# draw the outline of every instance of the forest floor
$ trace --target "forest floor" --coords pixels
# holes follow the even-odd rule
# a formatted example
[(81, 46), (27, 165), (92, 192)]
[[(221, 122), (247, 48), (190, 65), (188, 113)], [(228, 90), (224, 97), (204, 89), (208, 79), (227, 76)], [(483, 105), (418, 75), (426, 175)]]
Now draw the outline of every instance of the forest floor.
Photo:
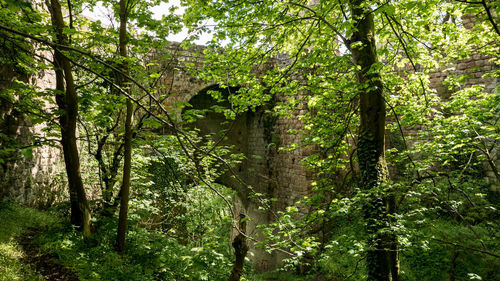
[(39, 246), (34, 242), (34, 238), (38, 233), (43, 231), (44, 227), (29, 227), (26, 232), (22, 233), (17, 240), (19, 244), (22, 247), (23, 255), (20, 261), (31, 266), (48, 280), (61, 281), (79, 281), (78, 276), (73, 272), (62, 265), (55, 262), (57, 259), (56, 255), (42, 252)]
[(15, 280), (26, 281), (55, 280), (78, 280), (76, 275), (59, 264), (55, 262), (56, 257), (48, 254), (44, 254), (34, 240), (35, 235), (42, 230), (48, 225), (55, 222), (56, 218), (51, 214), (20, 206), (8, 203), (0, 202), (0, 220), (3, 224), (0, 228), (0, 280), (5, 281)]
[[(198, 253), (180, 244), (174, 239), (132, 226), (129, 234), (131, 246), (126, 257), (121, 257), (113, 248), (116, 226), (116, 219), (103, 219), (100, 223), (99, 233), (85, 242), (78, 231), (72, 228), (61, 209), (53, 208), (47, 212), (0, 201), (0, 281), (38, 281), (47, 280), (64, 281), (87, 280), (91, 281), (171, 280), (225, 280), (232, 266), (230, 259), (225, 258), (222, 268), (210, 268), (216, 258), (223, 259), (222, 255), (213, 255), (211, 251), (197, 249)], [(303, 276), (296, 276), (292, 273), (270, 273), (262, 274), (251, 270), (249, 266), (243, 280), (259, 281), (268, 280), (282, 280), (293, 281), (318, 279), (307, 279)], [(164, 270), (158, 271), (161, 266)]]

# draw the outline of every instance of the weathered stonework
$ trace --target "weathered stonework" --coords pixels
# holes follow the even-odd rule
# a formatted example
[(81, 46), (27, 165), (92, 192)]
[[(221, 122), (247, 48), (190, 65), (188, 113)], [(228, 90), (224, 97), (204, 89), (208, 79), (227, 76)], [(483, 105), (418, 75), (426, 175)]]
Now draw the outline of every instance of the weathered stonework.
[[(234, 121), (227, 121), (222, 114), (210, 113), (196, 122), (195, 126), (201, 130), (201, 134), (215, 134), (215, 140), (220, 137), (217, 133), (231, 128), (222, 144), (235, 146), (234, 153), (244, 153), (247, 159), (233, 169), (240, 180), (236, 180), (232, 174), (228, 173), (220, 178), (219, 182), (236, 190), (239, 196), (235, 198), (236, 216), (240, 211), (252, 219), (247, 222), (246, 234), (260, 240), (262, 236), (256, 226), (273, 222), (278, 217), (278, 212), (293, 204), (304, 196), (311, 193), (311, 178), (307, 175), (305, 167), (300, 163), (303, 158), (311, 154), (311, 150), (302, 148), (291, 151), (281, 150), (280, 147), (288, 147), (301, 142), (301, 136), (289, 134), (289, 130), (299, 130), (302, 126), (299, 116), (306, 113), (305, 103), (301, 105), (292, 117), (277, 116), (269, 111), (273, 106), (269, 104), (239, 115)], [(187, 102), (195, 109), (206, 109), (217, 103), (205, 91), (210, 90), (218, 90), (224, 93), (228, 89), (220, 89), (216, 84), (204, 82), (194, 75), (190, 74), (202, 71), (204, 47), (197, 46), (187, 51), (174, 44), (162, 54), (155, 54), (152, 59), (158, 59), (161, 55), (167, 58), (161, 61), (160, 68), (167, 69), (159, 84), (165, 87), (161, 88), (162, 94), (168, 95), (167, 104), (174, 104), (180, 102)], [(269, 254), (262, 249), (252, 246), (249, 254), (254, 261), (254, 267), (261, 270), (270, 270), (279, 265), (284, 257), (282, 253), (276, 252)], [(272, 68), (278, 63), (282, 65), (288, 63), (288, 56), (281, 56), (263, 67)], [(265, 204), (262, 200), (276, 197), (277, 200), (268, 205), (266, 210), (262, 210)], [(286, 102), (286, 97), (275, 97), (282, 102)], [(252, 196), (257, 193), (263, 194), (263, 198)], [(180, 112), (174, 112), (173, 116), (180, 117)], [(238, 89), (230, 89), (231, 93)], [(175, 105), (169, 108), (176, 109)]]
[[(302, 148), (300, 134), (290, 134), (289, 131), (299, 131), (303, 124), (299, 117), (308, 111), (304, 103), (298, 105), (293, 115), (289, 118), (269, 113), (262, 107), (253, 112), (249, 112), (242, 116), (239, 125), (235, 127), (243, 131), (247, 141), (235, 141), (238, 137), (230, 138), (228, 144), (241, 145), (247, 146), (238, 148), (245, 153), (248, 159), (242, 166), (246, 172), (239, 175), (253, 188), (252, 192), (264, 193), (268, 198), (277, 198), (268, 211), (259, 210), (259, 200), (246, 198), (248, 191), (239, 192), (244, 195), (237, 199), (239, 209), (252, 219), (247, 226), (247, 232), (250, 236), (259, 237), (259, 232), (255, 226), (272, 222), (276, 217), (277, 212), (283, 210), (305, 196), (311, 194), (311, 188), (312, 176), (300, 162), (314, 151), (309, 148)], [(451, 65), (445, 66), (452, 71), (441, 70), (430, 73), (430, 87), (436, 90), (441, 98), (448, 99), (451, 93), (443, 82), (448, 75), (469, 75), (464, 86), (481, 85), (489, 92), (497, 91), (498, 79), (482, 76), (498, 68), (485, 55), (473, 54), (470, 58), (459, 61)], [(192, 102), (198, 90), (208, 86), (198, 80), (188, 82), (179, 75), (173, 84), (172, 93), (182, 93), (176, 97), (185, 97), (184, 101)], [(252, 248), (254, 264), (256, 268), (263, 270), (272, 269), (279, 265), (284, 256), (279, 253), (267, 254), (259, 249)], [(491, 190), (498, 190), (498, 183), (489, 165), (485, 163), (486, 176), (491, 185)], [(299, 148), (291, 151), (278, 149), (282, 147), (289, 147), (293, 144), (298, 144)], [(221, 131), (223, 127), (212, 126), (211, 130), (204, 130), (205, 133)], [(208, 108), (214, 104), (206, 103), (198, 103), (196, 108)], [(500, 166), (499, 153), (494, 149), (496, 167)], [(286, 102), (287, 96), (277, 96), (277, 101)], [(220, 124), (222, 120), (220, 116), (211, 120), (216, 124)], [(238, 186), (227, 181), (225, 181), (227, 186)], [(206, 129), (210, 121), (203, 121)], [(195, 63), (201, 68), (202, 62)]]
[[(33, 206), (42, 207), (48, 206), (65, 196), (65, 192), (62, 174), (61, 152), (59, 148), (46, 145), (38, 145), (33, 148), (32, 157), (23, 156), (20, 152), (21, 148), (34, 145), (34, 136), (43, 137), (47, 134), (43, 131), (45, 124), (32, 124), (29, 114), (24, 114), (8, 99), (0, 97), (0, 132), (5, 134), (5, 138), (0, 139), (2, 150), (12, 146), (15, 150), (3, 155), (0, 167), (0, 199), (6, 199)], [(54, 79), (48, 72), (30, 76), (25, 76), (17, 74), (9, 67), (3, 64), (0, 68), (0, 92), (12, 87), (16, 80), (27, 82), (38, 86), (42, 90), (53, 87)], [(17, 99), (19, 95), (14, 94)]]
[[(461, 90), (459, 89), (451, 89), (444, 83), (446, 78), (451, 75), (456, 76), (465, 76), (467, 77), (462, 87), (465, 88), (477, 85), (484, 87), (484, 92), (491, 93), (498, 91), (499, 81), (498, 77), (486, 76), (483, 76), (488, 73), (493, 73), (498, 70), (499, 66), (495, 64), (490, 56), (479, 54), (473, 54), (470, 58), (464, 59), (452, 64), (442, 67), (442, 70), (430, 73), (430, 88), (436, 89), (438, 96), (444, 100), (448, 100), (453, 91)], [(490, 162), (484, 161), (483, 166), (485, 173), (485, 178), (489, 185), (492, 192), (500, 192), (500, 183), (497, 179)], [(496, 168), (500, 167), (500, 153), (497, 147), (493, 147), (490, 153), (492, 161)]]

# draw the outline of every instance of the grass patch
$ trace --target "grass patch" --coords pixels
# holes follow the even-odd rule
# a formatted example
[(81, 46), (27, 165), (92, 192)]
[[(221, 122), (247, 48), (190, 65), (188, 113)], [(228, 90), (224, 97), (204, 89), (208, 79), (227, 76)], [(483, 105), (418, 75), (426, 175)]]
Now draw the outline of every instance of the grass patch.
[(51, 214), (26, 207), (22, 207), (11, 203), (0, 202), (0, 221), (2, 224), (0, 228), (0, 276), (2, 281), (18, 280), (22, 281), (25, 280), (33, 281), (44, 280), (42, 276), (34, 271), (29, 265), (24, 264), (21, 260), (23, 256), (22, 248), (18, 243), (16, 239), (18, 237), (30, 227), (41, 227), (55, 222), (57, 218)]

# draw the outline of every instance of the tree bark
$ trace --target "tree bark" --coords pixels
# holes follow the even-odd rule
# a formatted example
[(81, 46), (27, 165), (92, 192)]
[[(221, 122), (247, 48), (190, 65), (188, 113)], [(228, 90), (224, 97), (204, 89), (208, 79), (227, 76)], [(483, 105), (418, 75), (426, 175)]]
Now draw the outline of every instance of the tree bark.
[(458, 264), (457, 260), (459, 253), (456, 249), (453, 249), (451, 260), (451, 266), (449, 276), (449, 281), (455, 281), (456, 279), (456, 268)]
[(361, 185), (364, 190), (369, 191), (370, 195), (364, 206), (364, 215), (366, 222), (366, 229), (369, 236), (367, 243), (369, 248), (367, 252), (366, 262), (368, 271), (368, 280), (398, 280), (399, 271), (398, 250), (395, 236), (389, 232), (389, 212), (394, 210), (393, 200), (389, 200), (391, 196), (383, 194), (384, 182), (388, 181), (388, 171), (385, 156), (385, 121), (386, 115), (383, 86), (379, 72), (376, 68), (378, 63), (376, 51), (373, 13), (369, 4), (362, 0), (351, 0), (350, 5), (352, 18), (356, 23), (356, 27), (351, 38), (351, 46), (353, 62), (359, 67), (357, 78), (360, 85), (360, 125), (357, 151), (361, 176)]
[[(91, 222), (91, 214), (88, 202), (86, 196), (80, 172), (80, 164), (79, 153), (76, 138), (76, 134), (78, 110), (78, 99), (74, 83), (72, 71), (72, 67), (69, 60), (56, 48), (54, 48), (54, 65), (56, 76), (56, 101), (60, 110), (63, 112), (59, 118), (61, 133), (63, 151), (70, 193), (71, 209), (71, 220), (72, 224), (80, 227), (83, 233), (84, 238), (90, 236), (92, 227)], [(58, 45), (68, 45), (67, 36), (63, 33), (64, 23), (61, 7), (58, 0), (47, 0), (47, 5), (51, 14), (52, 24), (55, 28)]]
[[(105, 186), (101, 186), (102, 190), (102, 196), (103, 204), (101, 212), (101, 215), (108, 217), (112, 217), (115, 211), (118, 206), (118, 202), (119, 196), (113, 198), (114, 195), (113, 188), (118, 179), (116, 179), (120, 166), (121, 160), (121, 156), (124, 145), (123, 143), (114, 148), (113, 155), (111, 163), (108, 168), (103, 158), (103, 150), (105, 145), (108, 138), (111, 133), (111, 130), (108, 130), (107, 134), (100, 139), (99, 139), (96, 152), (94, 156), (98, 163), (100, 170), (102, 174), (101, 179)], [(118, 118), (116, 122), (119, 122)]]
[[(127, 219), (130, 188), (131, 163), (132, 141), (132, 129), (133, 105), (130, 99), (127, 99), (126, 106), (125, 134), (124, 139), (124, 157), (123, 178), (121, 190), (120, 202), (119, 221), (117, 233), (117, 249), (119, 253), (123, 255), (125, 252), (125, 241), (127, 225)], [(124, 60), (122, 66), (123, 73), (128, 75), (129, 71), (128, 65), (126, 61), (127, 57), (127, 28), (128, 12), (127, 7), (128, 1), (124, 0), (120, 0), (120, 8), (119, 13), (120, 19), (119, 42), (120, 55)], [(126, 84), (126, 78), (122, 78), (122, 83)], [(130, 87), (125, 87), (126, 91), (130, 93)]]
[(248, 246), (246, 242), (246, 238), (244, 234), (246, 231), (246, 227), (245, 216), (244, 214), (240, 214), (239, 228), (241, 232), (233, 239), (232, 245), (235, 251), (235, 261), (228, 281), (239, 281), (243, 272), (244, 264), (244, 260), (248, 251)]

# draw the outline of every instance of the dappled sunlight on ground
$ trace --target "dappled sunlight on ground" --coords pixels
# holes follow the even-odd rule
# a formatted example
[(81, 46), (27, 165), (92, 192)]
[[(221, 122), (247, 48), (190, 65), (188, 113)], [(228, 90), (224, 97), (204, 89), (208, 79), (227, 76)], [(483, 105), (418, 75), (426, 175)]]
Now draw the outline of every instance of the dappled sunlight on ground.
[(0, 205), (0, 220), (1, 224), (0, 231), (0, 280), (4, 281), (17, 280), (22, 280), (36, 281), (45, 279), (30, 266), (23, 262), (24, 253), (21, 246), (16, 239), (29, 227), (48, 223), (50, 220), (47, 215), (35, 210), (21, 207), (2, 202)]

